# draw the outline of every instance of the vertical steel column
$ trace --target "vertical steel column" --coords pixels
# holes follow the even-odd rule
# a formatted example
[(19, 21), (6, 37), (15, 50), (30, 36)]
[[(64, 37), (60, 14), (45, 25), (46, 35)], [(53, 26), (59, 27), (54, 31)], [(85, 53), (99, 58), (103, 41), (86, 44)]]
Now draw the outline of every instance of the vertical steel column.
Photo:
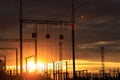
[(16, 47), (16, 75), (18, 75), (18, 49)]
[(37, 72), (37, 25), (35, 23), (35, 30), (36, 34), (35, 45), (35, 58), (36, 70), (36, 74)]
[(66, 80), (68, 77), (68, 63), (66, 61)]
[(20, 0), (20, 8), (19, 17), (19, 21), (20, 33), (19, 32), (20, 38), (20, 72), (21, 76), (23, 72), (22, 65), (22, 57), (23, 59), (22, 50), (23, 52), (22, 48), (23, 44), (22, 46), (22, 24), (23, 18), (22, 5), (22, 0)]
[(102, 76), (104, 79), (104, 72), (105, 74), (104, 65), (104, 47), (102, 45), (101, 50), (101, 59), (102, 71)]
[(25, 58), (26, 64), (26, 74), (27, 72), (27, 58)]
[(75, 34), (74, 30), (75, 24), (75, 7), (74, 0), (72, 0), (72, 16), (71, 17), (72, 23), (71, 28), (72, 26), (72, 53), (73, 65), (73, 80), (76, 80), (75, 65)]
[(60, 65), (59, 72), (59, 80), (63, 79), (62, 78), (62, 43), (64, 42), (60, 41), (59, 44), (59, 67)]
[(55, 80), (55, 63), (53, 61), (53, 80)]
[(61, 63), (62, 60), (62, 43), (64, 42), (60, 41), (59, 44), (59, 60), (61, 64), (62, 62)]

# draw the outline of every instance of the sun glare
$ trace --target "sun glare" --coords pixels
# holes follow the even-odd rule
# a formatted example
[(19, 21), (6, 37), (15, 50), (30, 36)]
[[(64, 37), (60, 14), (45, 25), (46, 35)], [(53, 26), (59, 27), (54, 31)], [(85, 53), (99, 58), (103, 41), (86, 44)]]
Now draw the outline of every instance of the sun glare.
[(44, 63), (38, 62), (37, 65), (37, 71), (39, 72), (43, 72), (44, 68)]
[(31, 61), (29, 62), (28, 63), (28, 72), (30, 73), (35, 71), (36, 67), (35, 63), (33, 62), (35, 61)]
[[(53, 70), (53, 64), (54, 63), (48, 63), (46, 68), (46, 64), (39, 61), (37, 63), (37, 68), (36, 65), (34, 62), (34, 60), (29, 60), (27, 63), (27, 67), (26, 69), (26, 65), (25, 63), (23, 67), (24, 71), (24, 72), (31, 73), (33, 73), (37, 71), (37, 73), (44, 73), (45, 70)], [(98, 72), (101, 68), (101, 62), (90, 61), (82, 60), (76, 60), (76, 70), (79, 70), (77, 71), (82, 70), (86, 70), (86, 69), (92, 72)], [(62, 63), (62, 70), (65, 71), (66, 69), (66, 61), (67, 63), (68, 65), (69, 63), (68, 67), (68, 70), (71, 71), (72, 71), (72, 60), (63, 60)], [(106, 71), (107, 70), (110, 68), (116, 67), (117, 64), (117, 67), (120, 67), (120, 63), (110, 62), (105, 62)], [(15, 70), (16, 67), (14, 66), (7, 66), (7, 68), (6, 66), (7, 70)], [(55, 63), (54, 64), (56, 67), (58, 63), (59, 62), (57, 62)], [(20, 71), (20, 68), (18, 65), (19, 68), (18, 68)]]
[[(27, 64), (27, 71), (30, 73), (35, 71), (36, 69), (36, 64), (34, 63), (34, 59), (33, 61), (29, 61)], [(44, 69), (44, 63), (38, 62), (37, 63), (37, 70), (38, 72), (42, 72)]]

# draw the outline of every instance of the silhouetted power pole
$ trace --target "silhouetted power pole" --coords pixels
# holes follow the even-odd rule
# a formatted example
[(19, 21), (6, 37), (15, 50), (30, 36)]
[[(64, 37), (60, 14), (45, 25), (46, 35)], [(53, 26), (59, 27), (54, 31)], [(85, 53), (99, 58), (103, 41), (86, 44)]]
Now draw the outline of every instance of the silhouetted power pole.
[(76, 80), (76, 76), (75, 67), (75, 33), (74, 29), (75, 25), (75, 2), (76, 1), (72, 0), (72, 14), (71, 18), (72, 24), (72, 53), (73, 65), (73, 79)]
[(101, 59), (102, 71), (102, 77), (104, 78), (105, 69), (104, 68), (104, 48), (105, 47), (101, 46)]
[(22, 5), (22, 0), (20, 0), (20, 6), (19, 19), (19, 24), (20, 30), (19, 28), (20, 32), (19, 30), (20, 34), (19, 32), (20, 42), (20, 72), (21, 76), (23, 73), (22, 64), (23, 66), (22, 62), (23, 63), (22, 61), (23, 57), (22, 51), (23, 52), (22, 46), (23, 48), (22, 41), (22, 24), (23, 18)]

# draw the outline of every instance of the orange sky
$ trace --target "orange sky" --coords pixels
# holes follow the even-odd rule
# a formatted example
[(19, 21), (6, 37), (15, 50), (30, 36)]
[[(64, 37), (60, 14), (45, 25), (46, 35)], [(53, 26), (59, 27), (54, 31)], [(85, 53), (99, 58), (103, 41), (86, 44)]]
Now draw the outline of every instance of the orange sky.
[[(93, 62), (95, 61), (91, 62), (93, 61), (81, 60), (76, 60), (76, 71), (84, 70), (88, 70), (90, 72), (99, 72), (101, 68), (101, 62)], [(113, 68), (117, 69), (120, 68), (120, 63), (115, 62), (117, 63), (113, 62), (107, 62), (103, 63), (105, 64), (105, 69), (107, 73), (109, 70), (110, 69), (115, 69)], [(63, 66), (62, 67), (64, 72), (66, 69), (66, 61), (68, 65), (68, 71), (71, 72), (72, 70), (72, 60), (63, 60), (62, 63)], [(35, 65), (33, 59), (30, 59), (28, 62), (28, 71), (31, 72), (35, 70)], [(45, 63), (39, 62), (38, 60), (38, 72), (45, 71), (42, 69), (45, 69)], [(49, 63), (48, 66), (49, 64), (48, 69), (51, 69), (52, 71), (53, 67), (53, 63)], [(10, 69), (15, 69), (15, 66), (7, 66), (8, 71)], [(26, 72), (25, 62), (24, 64), (24, 68), (23, 66), (24, 72)], [(56, 61), (55, 65), (57, 63)]]
[[(91, 1), (85, 0), (76, 0), (75, 5), (76, 6), (75, 13), (75, 17), (76, 21), (75, 28), (75, 56), (77, 60), (82, 60), (96, 62), (100, 62), (101, 58), (100, 47), (103, 46), (105, 47), (105, 61), (115, 63), (120, 62), (119, 55), (120, 57), (120, 38), (118, 34), (120, 34), (120, 8), (120, 1), (118, 0), (89, 0)], [(30, 0), (26, 0), (22, 2), (24, 3), (23, 7), (23, 18), (48, 20), (65, 20), (70, 21), (71, 19), (71, 1), (69, 0), (60, 0), (58, 1), (54, 0), (48, 1), (50, 0), (44, 1), (46, 0), (35, 0), (37, 1)], [(58, 41), (59, 43), (58, 37), (60, 33), (60, 25), (48, 25), (48, 29), (42, 24), (38, 24), (38, 57), (41, 62), (51, 62), (56, 61), (60, 58), (58, 57), (59, 53), (59, 48)], [(2, 0), (0, 4), (1, 9), (0, 30), (0, 38), (19, 38), (19, 24), (18, 20), (19, 6), (19, 2), (16, 0), (17, 1)], [(72, 59), (71, 38), (71, 32), (69, 24), (68, 26), (65, 26), (61, 29), (63, 29), (62, 33), (64, 34), (63, 47), (63, 60), (70, 60)], [(23, 60), (25, 59), (24, 58), (29, 56), (34, 55), (34, 43), (26, 42), (23, 45)], [(0, 50), (0, 54), (2, 55), (6, 55), (7, 59), (7, 65), (15, 65), (15, 51), (7, 50)], [(31, 33), (35, 31), (34, 30), (32, 24), (23, 24), (23, 38), (26, 39), (31, 39)], [(18, 52), (20, 52), (19, 49), (19, 42), (7, 42), (1, 41), (0, 43), (0, 47), (13, 47), (18, 48)], [(46, 33), (50, 33), (51, 35), (51, 39), (47, 40), (45, 38)], [(85, 16), (85, 19), (84, 19), (80, 16)]]

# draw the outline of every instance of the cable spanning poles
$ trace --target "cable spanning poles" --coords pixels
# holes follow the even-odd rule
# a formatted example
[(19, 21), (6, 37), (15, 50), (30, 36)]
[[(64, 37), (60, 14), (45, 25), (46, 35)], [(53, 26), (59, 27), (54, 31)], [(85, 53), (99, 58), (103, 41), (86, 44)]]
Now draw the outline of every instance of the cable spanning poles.
[[(47, 24), (60, 25), (62, 24), (67, 25), (71, 25), (73, 23), (70, 21), (55, 21), (41, 20), (31, 20), (27, 19), (24, 19), (20, 20), (20, 67), (21, 65), (20, 69), (21, 75), (23, 73), (22, 70), (23, 72), (22, 67), (22, 44), (23, 40), (22, 35), (22, 26), (23, 28), (22, 24), (25, 23), (29, 23), (42, 24)], [(35, 41), (36, 47), (37, 45), (37, 39), (36, 37)], [(37, 51), (37, 50), (34, 51), (36, 51), (35, 53), (37, 53)], [(36, 56), (36, 58), (37, 58), (37, 54)], [(38, 62), (36, 61), (35, 61), (36, 63)], [(37, 49), (37, 47), (35, 48)], [(36, 25), (36, 27), (37, 27), (37, 26)], [(37, 60), (37, 59), (36, 59), (36, 60)]]
[(69, 21), (59, 21), (45, 20), (36, 20), (24, 19), (23, 17), (23, 13), (22, 8), (23, 10), (22, 4), (22, 0), (20, 0), (20, 7), (19, 20), (20, 34), (20, 73), (22, 74), (23, 73), (22, 64), (22, 55), (23, 57), (22, 52), (23, 52), (22, 45), (23, 47), (22, 43), (22, 39), (23, 41), (22, 36), (22, 29), (23, 25), (21, 24), (26, 23), (31, 23), (42, 24), (46, 24), (61, 25), (62, 24), (67, 25), (71, 25), (72, 29), (71, 28), (72, 32), (72, 36), (71, 34), (72, 38), (72, 52), (73, 66), (73, 76), (74, 80), (75, 80), (75, 45), (74, 40), (75, 42), (74, 38), (75, 40), (74, 31), (74, 26), (75, 22), (74, 24), (75, 20), (75, 9), (73, 8), (75, 8), (74, 4), (74, 0), (72, 0), (72, 13), (71, 20)]

